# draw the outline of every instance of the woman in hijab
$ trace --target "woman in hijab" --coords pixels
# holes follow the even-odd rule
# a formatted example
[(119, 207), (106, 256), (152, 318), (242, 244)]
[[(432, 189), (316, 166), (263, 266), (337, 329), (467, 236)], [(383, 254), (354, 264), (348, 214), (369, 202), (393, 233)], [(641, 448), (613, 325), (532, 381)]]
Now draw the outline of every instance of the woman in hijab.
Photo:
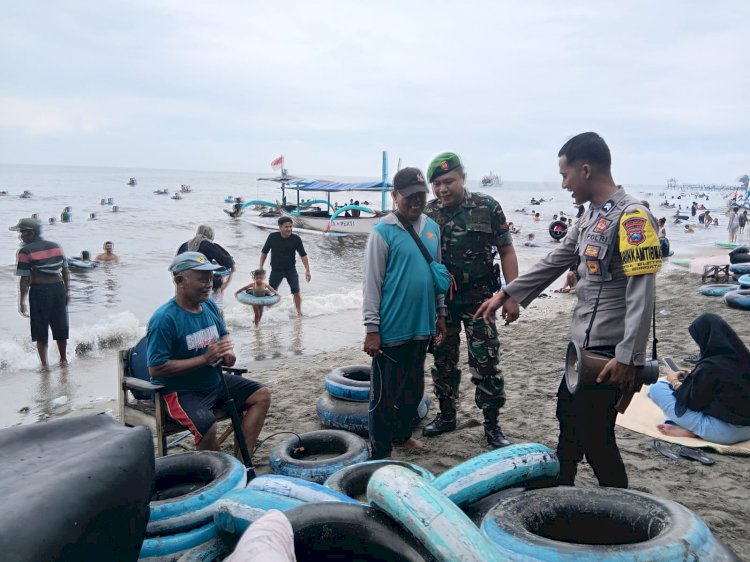
[(649, 388), (649, 396), (663, 411), (671, 423), (657, 425), (660, 432), (666, 435), (685, 437), (698, 437), (719, 444), (731, 444), (750, 439), (750, 352), (730, 326), (720, 317), (714, 314), (704, 313), (694, 320), (688, 331), (700, 349), (700, 358), (692, 371), (683, 370), (678, 372), (667, 370), (667, 380), (657, 382)]
[(213, 242), (214, 234), (213, 228), (207, 225), (200, 225), (197, 229), (196, 235), (191, 239), (180, 246), (177, 252), (179, 254), (188, 251), (195, 251), (204, 254), (209, 261), (223, 266), (228, 273), (224, 276), (218, 275), (214, 275), (213, 282), (213, 291), (214, 299), (221, 309), (223, 291), (231, 280), (235, 268), (235, 264), (233, 258), (230, 253), (217, 243)]

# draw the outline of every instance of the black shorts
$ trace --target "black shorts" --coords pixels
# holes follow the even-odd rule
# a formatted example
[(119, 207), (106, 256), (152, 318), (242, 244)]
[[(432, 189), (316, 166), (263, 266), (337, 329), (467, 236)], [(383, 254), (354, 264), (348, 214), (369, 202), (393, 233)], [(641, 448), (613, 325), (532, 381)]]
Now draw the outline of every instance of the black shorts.
[[(204, 436), (216, 422), (216, 418), (212, 410), (224, 404), (223, 385), (219, 384), (215, 389), (209, 392), (173, 392), (164, 395), (168, 416), (184, 427), (191, 431), (195, 438), (195, 444), (198, 445)], [(264, 386), (257, 382), (238, 375), (228, 374), (223, 374), (231, 397), (233, 397), (240, 412), (244, 401)]]
[(31, 335), (32, 341), (44, 343), (48, 341), (50, 327), (54, 340), (67, 340), (69, 336), (69, 327), (67, 307), (67, 297), (64, 282), (45, 284), (31, 284), (29, 295), (29, 308)]
[(269, 285), (277, 291), (283, 279), (286, 278), (292, 294), (296, 294), (300, 292), (299, 278), (296, 269), (277, 271), (279, 270), (272, 270), (269, 279)]

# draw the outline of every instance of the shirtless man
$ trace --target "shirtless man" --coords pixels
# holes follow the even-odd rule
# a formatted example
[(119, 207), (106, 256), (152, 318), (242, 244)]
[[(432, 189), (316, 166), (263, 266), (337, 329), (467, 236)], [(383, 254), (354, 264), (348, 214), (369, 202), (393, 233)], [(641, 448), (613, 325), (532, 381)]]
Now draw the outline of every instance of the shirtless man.
[(107, 262), (116, 263), (119, 261), (119, 257), (113, 253), (113, 243), (110, 241), (106, 241), (103, 245), (104, 252), (96, 256), (95, 261), (102, 262)]

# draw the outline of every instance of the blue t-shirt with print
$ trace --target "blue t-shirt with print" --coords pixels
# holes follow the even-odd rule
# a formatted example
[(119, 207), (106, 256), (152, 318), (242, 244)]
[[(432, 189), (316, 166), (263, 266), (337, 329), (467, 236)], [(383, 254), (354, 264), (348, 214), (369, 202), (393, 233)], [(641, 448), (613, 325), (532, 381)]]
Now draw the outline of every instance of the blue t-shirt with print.
[[(173, 298), (156, 310), (149, 321), (147, 330), (148, 350), (148, 367), (161, 366), (171, 359), (188, 359), (202, 355), (210, 343), (217, 341), (229, 332), (215, 303), (211, 299), (201, 304), (201, 311), (197, 313), (190, 312), (179, 306)], [(161, 378), (151, 377), (151, 383), (164, 385), (167, 392), (196, 391), (208, 392), (220, 383), (221, 367), (204, 366), (183, 374)]]

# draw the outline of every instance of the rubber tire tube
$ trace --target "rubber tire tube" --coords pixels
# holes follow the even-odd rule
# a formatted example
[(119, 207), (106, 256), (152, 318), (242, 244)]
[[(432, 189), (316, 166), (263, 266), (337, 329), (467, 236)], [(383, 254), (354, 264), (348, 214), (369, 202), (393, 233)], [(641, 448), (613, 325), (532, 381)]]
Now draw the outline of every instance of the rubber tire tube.
[(351, 365), (349, 366), (337, 367), (330, 371), (326, 376), (326, 380), (344, 386), (348, 386), (362, 388), (369, 388), (371, 379), (371, 365)]
[[(316, 411), (323, 427), (348, 431), (367, 438), (369, 434), (369, 402), (356, 402), (338, 399), (332, 396), (327, 392), (323, 392), (316, 404)], [(425, 392), (417, 410), (417, 417), (413, 422), (414, 427), (428, 415), (431, 404), (430, 396)]]
[(357, 402), (368, 402), (370, 397), (370, 384), (366, 387), (362, 386), (355, 386), (350, 384), (346, 384), (326, 378), (324, 383), (326, 391), (332, 396), (338, 399)]
[[(548, 232), (552, 239), (557, 241), (560, 240), (566, 236), (568, 228), (567, 223), (557, 220), (549, 224)], [(561, 226), (562, 230), (558, 231), (554, 229), (557, 226)]]
[(480, 527), (482, 521), (486, 514), (494, 508), (498, 504), (507, 499), (523, 493), (527, 490), (525, 487), (511, 487), (491, 494), (475, 502), (461, 508), (464, 513), (468, 516), (477, 527)]
[(434, 475), (427, 470), (417, 465), (408, 462), (395, 460), (383, 459), (368, 461), (349, 466), (338, 471), (330, 476), (325, 482), (325, 486), (339, 493), (344, 494), (348, 497), (356, 499), (359, 496), (366, 496), (367, 485), (373, 473), (383, 467), (390, 465), (395, 465), (407, 468), (428, 481), (434, 480)]
[(740, 276), (737, 279), (740, 284), (741, 288), (742, 289), (750, 289), (750, 274), (745, 274)]
[(750, 263), (737, 263), (730, 265), (729, 270), (732, 273), (743, 275), (750, 274)]
[(742, 310), (750, 310), (750, 289), (743, 289), (730, 292), (724, 295), (724, 302), (731, 308)]
[(162, 536), (145, 538), (143, 542), (138, 560), (167, 560), (172, 559), (176, 560), (181, 555), (187, 551), (208, 543), (218, 537), (219, 530), (212, 520), (210, 523), (190, 530), (185, 532)]
[(214, 505), (213, 521), (219, 530), (232, 535), (241, 536), (251, 524), (265, 514), (269, 509), (276, 509), (283, 512), (305, 503), (299, 500), (294, 499), (259, 490), (245, 489), (234, 490), (228, 493)]
[(728, 293), (739, 289), (739, 286), (734, 284), (707, 284), (699, 287), (698, 292), (705, 296), (718, 297), (723, 296)]
[(225, 494), (231, 490), (244, 487), (246, 483), (246, 471), (244, 465), (237, 459), (227, 454), (213, 451), (196, 451), (156, 458), (155, 488), (150, 505), (151, 513), (146, 532), (146, 536), (168, 535), (183, 532), (206, 524), (213, 520), (213, 504)]
[[(280, 475), (268, 474), (253, 479), (245, 489), (257, 490), (308, 503), (336, 502), (359, 503), (347, 495), (330, 487), (298, 478)], [(360, 463), (351, 467), (347, 467), (337, 472), (342, 472), (354, 467), (361, 466), (368, 463)]]
[(228, 544), (226, 537), (219, 536), (195, 547), (187, 550), (161, 556), (156, 556), (139, 559), (145, 562), (218, 562), (225, 559), (231, 553), (233, 549), (232, 545)]
[(501, 502), (486, 515), (481, 526), (482, 532), (496, 547), (500, 553), (512, 560), (535, 560), (561, 562), (611, 562), (627, 560), (648, 560), (654, 562), (669, 562), (688, 559), (706, 561), (727, 559), (705, 523), (693, 513), (678, 503), (637, 491), (611, 488), (593, 488), (557, 487), (529, 491)]
[(434, 486), (460, 507), (473, 503), (495, 492), (508, 488), (521, 485), (542, 478), (553, 478), (559, 475), (559, 462), (555, 454), (546, 446), (534, 443), (520, 443), (487, 452), (472, 458), (444, 472), (433, 480)]
[(369, 459), (369, 452), (367, 442), (355, 434), (338, 430), (321, 430), (300, 434), (302, 445), (307, 451), (309, 457), (322, 453), (340, 453), (334, 457), (318, 460), (294, 459), (291, 452), (299, 446), (299, 440), (296, 436), (286, 440), (274, 447), (269, 456), (269, 465), (273, 473), (297, 477), (319, 483), (323, 483), (330, 475), (344, 467), (364, 461)]
[(385, 560), (398, 560), (408, 562), (431, 562), (436, 560), (424, 546), (392, 519), (377, 509), (359, 504), (328, 503), (324, 504), (308, 504), (294, 508), (284, 513), (291, 523), (294, 533), (294, 549), (298, 562), (317, 562), (321, 560), (327, 560), (329, 556), (336, 556), (336, 560), (380, 561)]
[(450, 500), (432, 485), (411, 471), (403, 467), (390, 465), (382, 468), (373, 474), (368, 484), (367, 495), (369, 503), (385, 512), (410, 532), (439, 560), (448, 562), (457, 560), (491, 562), (505, 560), (498, 551), (480, 532), (471, 520)]

